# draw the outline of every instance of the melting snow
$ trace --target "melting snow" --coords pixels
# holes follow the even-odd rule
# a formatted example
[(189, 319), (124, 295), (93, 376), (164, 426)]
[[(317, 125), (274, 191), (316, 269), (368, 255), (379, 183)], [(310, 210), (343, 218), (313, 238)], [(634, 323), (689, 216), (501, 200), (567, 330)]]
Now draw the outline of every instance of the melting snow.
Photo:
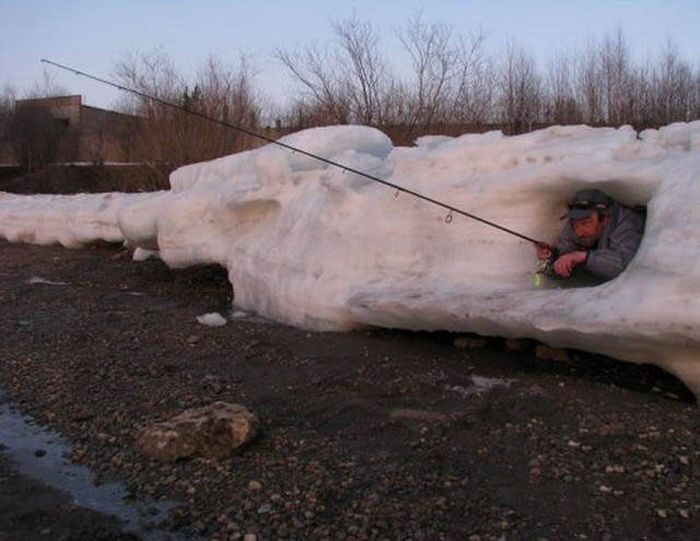
[(471, 378), (472, 382), (472, 386), (467, 387), (461, 386), (453, 386), (447, 385), (444, 389), (451, 391), (456, 392), (465, 397), (475, 394), (480, 394), (488, 392), (498, 387), (508, 388), (516, 380), (512, 379), (490, 378), (482, 376), (472, 375)]
[(69, 285), (65, 282), (60, 282), (47, 280), (37, 276), (33, 276), (27, 280), (27, 284), (42, 284), (49, 285), (62, 286)]
[(198, 316), (196, 318), (198, 322), (204, 325), (214, 327), (218, 327), (223, 326), (227, 324), (227, 320), (222, 316), (218, 313), (214, 312), (215, 313), (209, 313)]

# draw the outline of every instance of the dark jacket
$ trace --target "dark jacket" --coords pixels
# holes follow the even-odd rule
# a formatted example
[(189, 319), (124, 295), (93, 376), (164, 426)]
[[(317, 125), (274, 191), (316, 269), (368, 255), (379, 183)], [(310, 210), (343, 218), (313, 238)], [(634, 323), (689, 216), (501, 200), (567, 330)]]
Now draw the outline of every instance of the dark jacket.
[(597, 245), (591, 248), (587, 248), (579, 244), (569, 221), (555, 243), (560, 255), (581, 250), (590, 251), (585, 265), (580, 265), (598, 278), (604, 280), (609, 280), (619, 275), (627, 266), (636, 253), (644, 233), (645, 217), (643, 213), (614, 203), (610, 208), (610, 219), (600, 235)]

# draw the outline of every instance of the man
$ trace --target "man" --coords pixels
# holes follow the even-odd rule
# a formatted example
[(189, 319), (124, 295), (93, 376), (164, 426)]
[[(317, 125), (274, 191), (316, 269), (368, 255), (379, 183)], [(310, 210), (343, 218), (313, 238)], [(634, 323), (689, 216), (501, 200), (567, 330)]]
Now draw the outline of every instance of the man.
[(568, 222), (552, 248), (545, 246), (537, 246), (538, 259), (552, 261), (550, 273), (555, 278), (567, 280), (573, 278), (584, 282), (599, 283), (615, 278), (625, 269), (635, 254), (641, 242), (644, 229), (644, 214), (620, 205), (599, 189), (584, 189), (575, 193), (566, 216)]

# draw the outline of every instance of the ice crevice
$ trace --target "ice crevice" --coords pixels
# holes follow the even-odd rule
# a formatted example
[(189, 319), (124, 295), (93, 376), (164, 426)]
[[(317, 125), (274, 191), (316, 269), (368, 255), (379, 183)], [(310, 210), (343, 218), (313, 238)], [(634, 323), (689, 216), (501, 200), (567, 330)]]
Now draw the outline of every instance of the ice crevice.
[(369, 325), (409, 329), (467, 331), (507, 337), (531, 337), (553, 345), (599, 352), (622, 360), (657, 364), (675, 374), (700, 396), (700, 122), (674, 124), (638, 133), (628, 126), (616, 129), (579, 126), (558, 126), (510, 138), (499, 132), (448, 137), (421, 137), (415, 147), (396, 147), (377, 129), (359, 126), (318, 127), (284, 137), (282, 141), (445, 202), (535, 238), (550, 241), (560, 229), (564, 203), (577, 189), (596, 186), (628, 206), (647, 205), (647, 230), (637, 255), (622, 275), (604, 285), (582, 289), (535, 289), (532, 282), (536, 256), (529, 243), (458, 215), (447, 225), (443, 209), (353, 174), (274, 145), (176, 169), (170, 177), (171, 190), (140, 194), (20, 195), (0, 193), (0, 236), (12, 242), (57, 243), (73, 248), (98, 240), (127, 243), (139, 259), (155, 253), (173, 268), (214, 262), (226, 266), (239, 308), (303, 328), (319, 330), (346, 330)]

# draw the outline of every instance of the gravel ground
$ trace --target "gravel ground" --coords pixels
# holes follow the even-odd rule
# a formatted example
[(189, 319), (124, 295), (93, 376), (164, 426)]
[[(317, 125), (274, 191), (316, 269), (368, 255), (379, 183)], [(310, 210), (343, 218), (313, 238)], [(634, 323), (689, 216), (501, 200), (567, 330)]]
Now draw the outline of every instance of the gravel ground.
[[(313, 333), (244, 317), (217, 329), (197, 324), (197, 314), (230, 310), (232, 292), (223, 269), (212, 267), (174, 271), (155, 260), (135, 264), (120, 246), (102, 245), (76, 251), (0, 243), (0, 385), (19, 410), (58, 430), (74, 443), (73, 460), (89, 465), (99, 477), (124, 479), (134, 495), (183, 501), (167, 520), (167, 528), (212, 539), (340, 539), (700, 539), (700, 486), (694, 466), (700, 459), (700, 419), (694, 399), (677, 379), (653, 367), (622, 363), (575, 351), (568, 362), (537, 360), (531, 347), (519, 352), (506, 352), (503, 340), (491, 339), (483, 349), (454, 348), (455, 335), (444, 333), (409, 333), (374, 329), (349, 333)], [(251, 446), (224, 461), (193, 460), (164, 465), (138, 455), (134, 447), (135, 432), (146, 424), (216, 400), (241, 403), (261, 417), (263, 432)], [(11, 523), (0, 512), (0, 535), (11, 539)], [(66, 285), (28, 282), (34, 277)]]

